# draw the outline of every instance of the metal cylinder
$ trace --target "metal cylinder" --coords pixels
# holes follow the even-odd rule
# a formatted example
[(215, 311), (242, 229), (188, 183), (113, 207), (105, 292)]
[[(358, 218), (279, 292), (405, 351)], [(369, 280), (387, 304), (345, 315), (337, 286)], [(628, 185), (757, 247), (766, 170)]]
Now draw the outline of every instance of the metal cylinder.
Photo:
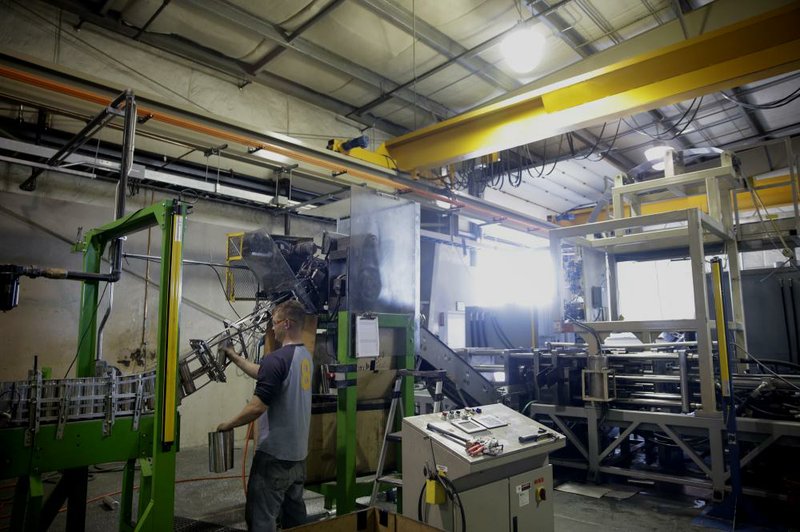
[(188, 364), (188, 360), (184, 359), (178, 363), (182, 397), (190, 395), (196, 391), (196, 388), (193, 376)]
[(664, 375), (642, 374), (616, 374), (614, 378), (618, 381), (647, 382), (666, 382), (670, 383), (675, 382), (680, 382), (680, 377), (677, 375)]
[(591, 370), (592, 372), (590, 376), (589, 391), (590, 396), (596, 398), (605, 398), (608, 394), (608, 386), (606, 376), (601, 372), (606, 366), (606, 359), (601, 355), (591, 355), (587, 357), (587, 369)]
[(680, 382), (681, 408), (682, 413), (686, 413), (690, 412), (690, 399), (689, 378), (688, 363), (685, 349), (678, 352), (679, 356)]
[(233, 452), (234, 448), (234, 433), (232, 429), (225, 431), (216, 431), (208, 433), (209, 447), (209, 471), (215, 473), (222, 473), (233, 468), (234, 464)]

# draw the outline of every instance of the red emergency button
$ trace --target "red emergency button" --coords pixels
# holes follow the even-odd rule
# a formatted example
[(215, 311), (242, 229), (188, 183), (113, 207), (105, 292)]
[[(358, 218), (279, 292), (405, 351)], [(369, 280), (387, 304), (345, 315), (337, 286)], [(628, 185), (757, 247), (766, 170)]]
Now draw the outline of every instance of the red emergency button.
[(545, 488), (537, 488), (535, 492), (535, 496), (537, 503), (548, 500), (547, 499), (547, 495), (546, 490)]

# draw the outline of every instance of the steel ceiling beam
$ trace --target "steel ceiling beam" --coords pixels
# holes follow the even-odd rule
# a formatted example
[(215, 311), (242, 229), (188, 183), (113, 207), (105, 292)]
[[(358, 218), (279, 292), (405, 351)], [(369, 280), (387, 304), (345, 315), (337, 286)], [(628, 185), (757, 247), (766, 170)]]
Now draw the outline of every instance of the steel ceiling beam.
[[(229, 75), (245, 79), (250, 78), (255, 82), (293, 96), (343, 116), (350, 114), (355, 109), (352, 105), (267, 71), (263, 71), (253, 75), (249, 73), (245, 64), (209, 50), (199, 48), (191, 43), (166, 35), (143, 35), (139, 40), (157, 48), (199, 63)], [(351, 119), (368, 127), (375, 127), (394, 135), (406, 133), (409, 129), (390, 121), (368, 113)]]
[(415, 35), (422, 42), (448, 59), (454, 59), (456, 63), (496, 87), (506, 91), (518, 88), (522, 85), (518, 80), (508, 75), (490, 63), (474, 55), (465, 57), (466, 48), (431, 25), (417, 17), (412, 13), (392, 0), (357, 0), (360, 5), (378, 16), (410, 34)]
[[(140, 132), (181, 132), (183, 139), (187, 135), (197, 135), (209, 142), (223, 142), (231, 145), (230, 149), (255, 148), (264, 150), (272, 155), (286, 157), (318, 171), (329, 172), (333, 181), (343, 185), (348, 183), (363, 184), (382, 190), (392, 190), (421, 202), (442, 202), (462, 211), (465, 216), (487, 221), (500, 221), (503, 225), (524, 231), (546, 232), (553, 224), (518, 211), (454, 191), (449, 191), (423, 180), (412, 179), (409, 175), (365, 162), (330, 150), (311, 147), (284, 135), (255, 131), (221, 117), (195, 112), (170, 104), (158, 102), (139, 96), (137, 113), (148, 120), (140, 128)], [(89, 104), (106, 106), (116, 91), (101, 83), (88, 80), (80, 73), (69, 73), (64, 69), (54, 70), (33, 61), (0, 53), (0, 85), (11, 97), (18, 97), (20, 92), (36, 94), (40, 98), (58, 95), (61, 108)]]
[(316, 14), (309, 19), (296, 29), (287, 33), (287, 40), (291, 42), (297, 38), (309, 29), (324, 19), (337, 8), (344, 3), (345, 0), (333, 0), (325, 6)]
[[(258, 18), (241, 8), (223, 0), (211, 3), (204, 0), (183, 0), (184, 3), (193, 7), (229, 21), (253, 32), (264, 38), (291, 49), (299, 54), (322, 63), (329, 67), (371, 86), (382, 93), (397, 88), (397, 83), (371, 70), (300, 37), (289, 41), (283, 33), (271, 23)], [(408, 89), (399, 89), (393, 96), (430, 113), (437, 119), (452, 116), (453, 112), (445, 106), (429, 98), (418, 95)]]
[[(756, 110), (744, 106), (740, 103), (736, 103), (747, 123), (754, 133), (762, 137), (767, 133), (758, 116)], [(746, 94), (745, 95), (740, 87), (734, 87), (730, 90), (735, 100), (739, 100), (745, 103), (749, 104), (753, 103)]]
[(134, 37), (134, 39), (138, 39), (143, 33), (145, 33), (152, 23), (156, 20), (166, 7), (170, 4), (171, 0), (162, 0), (162, 2), (152, 15), (138, 31)]
[[(544, 15), (545, 10), (541, 10), (534, 6), (535, 2), (531, 2), (528, 6), (533, 16), (538, 17), (544, 25), (548, 27), (557, 37), (581, 57), (585, 58), (596, 52), (595, 48), (586, 42), (581, 35), (556, 12)], [(620, 154), (614, 154), (608, 153), (604, 158), (621, 172), (627, 172), (636, 165), (632, 160)], [(589, 146), (597, 144), (600, 139), (587, 129), (573, 132), (574, 136)]]
[[(321, 21), (325, 18), (346, 0), (333, 0), (321, 10), (292, 32), (284, 32), (287, 40), (290, 42)], [(253, 74), (257, 74), (270, 62), (285, 52), (287, 48), (280, 45), (266, 54), (252, 66), (250, 70)]]
[[(391, 140), (386, 144), (390, 154), (402, 169), (426, 168), (480, 156), (550, 137), (565, 132), (696, 97), (800, 69), (800, 3), (794, 2), (787, 6), (729, 25), (715, 31), (654, 50), (574, 78), (569, 82), (539, 90), (532, 90)], [(705, 18), (708, 9), (726, 2), (715, 2), (686, 16), (687, 24), (696, 23), (695, 17)]]
[[(407, 128), (368, 113), (354, 114), (355, 107), (351, 105), (277, 75), (264, 71), (254, 74), (249, 71), (250, 65), (236, 60), (171, 35), (144, 33), (136, 41), (199, 64), (238, 80), (253, 81), (257, 83), (291, 95), (322, 108), (343, 116), (350, 116), (352, 120), (368, 127), (375, 127), (393, 135), (399, 135), (408, 132)], [(134, 39), (138, 29), (119, 24), (110, 18), (98, 15), (84, 7), (82, 3), (71, 0), (45, 0), (50, 4), (72, 13), (83, 21), (90, 23), (100, 28)]]
[[(573, 50), (584, 58), (596, 54), (598, 51), (596, 47), (586, 40), (577, 32), (556, 15), (550, 18), (547, 22), (560, 38)], [(576, 0), (578, 4), (595, 24), (616, 46), (624, 40), (605, 18), (594, 7), (583, 0)], [(663, 124), (665, 129), (674, 128), (676, 124), (669, 120), (660, 110), (653, 110), (647, 111), (656, 124)], [(675, 140), (686, 150), (695, 146), (683, 136), (677, 136)], [(642, 0), (643, 4), (654, 19), (660, 24), (661, 22), (654, 10), (647, 0)], [(685, 26), (681, 18), (681, 26), (685, 36)], [(625, 170), (630, 170), (636, 165), (632, 163)]]
[[(737, 107), (735, 103), (720, 98), (708, 103), (703, 103), (698, 112), (698, 118), (707, 119), (716, 114), (718, 114)], [(787, 76), (764, 83), (755, 88), (745, 89), (739, 89), (742, 96), (755, 93), (759, 90), (773, 87), (800, 78), (800, 71)], [(732, 119), (727, 116), (721, 120), (715, 120), (714, 122), (694, 127), (695, 131), (701, 132), (725, 123)], [(616, 150), (619, 155), (631, 151), (644, 148), (653, 141), (648, 140), (641, 143), (625, 147), (621, 147)], [(640, 134), (634, 129), (629, 128), (623, 131), (621, 130), (618, 136), (618, 140), (634, 135)], [(664, 120), (674, 123), (679, 120), (684, 113), (680, 112), (670, 116), (665, 114)], [(655, 127), (656, 121), (651, 121), (646, 124), (641, 124), (639, 129), (646, 129)], [(765, 131), (764, 135), (770, 135), (770, 131)]]
[[(457, 62), (463, 60), (473, 57), (497, 45), (506, 36), (506, 32), (502, 32), (481, 43), (446, 61), (440, 65), (419, 75), (414, 79), (409, 80), (377, 98), (358, 108), (353, 114), (356, 115), (366, 112), (390, 99), (396, 91), (413, 86), (414, 81), (419, 82), (429, 78), (443, 71)], [(558, 10), (566, 5), (571, 3), (574, 0), (562, 0), (542, 12), (539, 16), (545, 16)], [(537, 18), (530, 18), (522, 25), (529, 26), (537, 22)]]

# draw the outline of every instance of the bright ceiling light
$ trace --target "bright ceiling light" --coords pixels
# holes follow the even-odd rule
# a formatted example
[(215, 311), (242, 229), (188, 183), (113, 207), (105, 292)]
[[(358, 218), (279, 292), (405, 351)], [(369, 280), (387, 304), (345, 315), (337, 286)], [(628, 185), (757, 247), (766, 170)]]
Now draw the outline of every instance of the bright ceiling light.
[(509, 67), (517, 73), (526, 73), (531, 71), (537, 67), (543, 58), (545, 42), (545, 36), (534, 28), (520, 28), (511, 31), (503, 40), (500, 45), (501, 51)]
[(663, 161), (664, 158), (667, 152), (673, 150), (672, 146), (663, 145), (659, 145), (647, 149), (644, 153), (646, 159), (651, 162), (656, 161)]

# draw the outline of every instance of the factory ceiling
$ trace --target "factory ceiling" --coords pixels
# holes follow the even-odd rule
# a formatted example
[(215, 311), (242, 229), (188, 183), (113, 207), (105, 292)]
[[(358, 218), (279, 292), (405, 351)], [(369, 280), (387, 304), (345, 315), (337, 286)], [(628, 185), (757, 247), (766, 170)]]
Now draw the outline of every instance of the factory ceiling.
[[(242, 86), (258, 82), (287, 92), (363, 124), (366, 133), (379, 140), (419, 129), (520, 91), (574, 75), (599, 55), (637, 53), (636, 46), (655, 30), (669, 25), (688, 39), (705, 31), (686, 23), (689, 16), (713, 3), (703, 0), (224, 0), (209, 2), (199, 0), (46, 0), (88, 27), (98, 27), (124, 40), (134, 39), (241, 79)], [(585, 128), (517, 148), (512, 159), (526, 163), (508, 179), (489, 181), (488, 186), (536, 207), (538, 214), (555, 214), (601, 199), (615, 173), (647, 177), (651, 171), (643, 152), (658, 143), (680, 150), (703, 148), (737, 149), (800, 131), (800, 72), (794, 72)], [(543, 61), (529, 74), (514, 73), (501, 53), (501, 40), (519, 25), (534, 27), (545, 36)], [(745, 5), (733, 0), (717, 0), (721, 7)], [(472, 172), (480, 162), (466, 162)], [(788, 3), (775, 0), (774, 8)], [(491, 192), (497, 202), (504, 196)]]

